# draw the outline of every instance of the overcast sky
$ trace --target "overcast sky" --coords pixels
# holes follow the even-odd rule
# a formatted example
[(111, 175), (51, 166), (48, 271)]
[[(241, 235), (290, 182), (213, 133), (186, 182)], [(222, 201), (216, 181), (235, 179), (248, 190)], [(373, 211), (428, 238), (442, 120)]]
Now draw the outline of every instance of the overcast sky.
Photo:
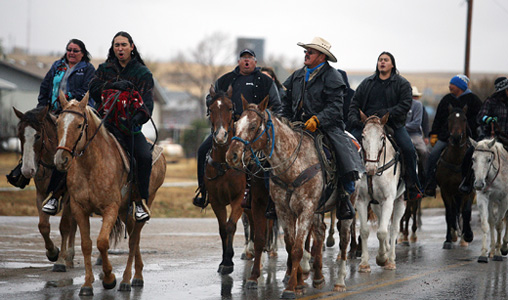
[[(31, 54), (53, 51), (62, 53), (68, 40), (72, 38), (79, 38), (85, 43), (92, 56), (98, 58), (105, 57), (114, 34), (121, 30), (129, 32), (144, 58), (150, 60), (169, 60), (179, 52), (192, 49), (205, 37), (217, 32), (227, 34), (232, 40), (238, 37), (265, 38), (265, 57), (272, 55), (284, 55), (291, 59), (303, 60), (302, 48), (297, 46), (297, 42), (310, 42), (314, 36), (321, 36), (332, 44), (331, 50), (338, 59), (338, 63), (332, 65), (348, 70), (374, 70), (377, 57), (382, 51), (388, 51), (395, 55), (397, 66), (401, 71), (441, 71), (462, 73), (464, 68), (467, 4), (465, 0), (265, 0), (249, 1), (227, 0), (80, 0), (0, 0), (0, 38), (4, 47), (8, 50), (14, 46), (29, 47)], [(490, 72), (508, 75), (508, 0), (475, 0), (473, 10), (471, 57), (470, 72)]]

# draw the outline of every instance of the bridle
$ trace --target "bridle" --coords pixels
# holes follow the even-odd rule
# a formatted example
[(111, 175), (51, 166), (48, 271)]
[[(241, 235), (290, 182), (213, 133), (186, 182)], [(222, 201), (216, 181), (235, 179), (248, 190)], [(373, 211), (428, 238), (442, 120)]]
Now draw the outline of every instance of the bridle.
[(65, 113), (69, 113), (74, 114), (83, 118), (84, 120), (80, 133), (72, 149), (69, 148), (65, 146), (59, 146), (55, 149), (60, 150), (60, 149), (70, 153), (72, 157), (79, 157), (83, 155), (85, 151), (91, 140), (87, 143), (81, 152), (77, 154), (76, 151), (77, 146), (84, 134), (87, 135), (88, 121), (86, 113), (84, 114), (76, 111), (70, 110), (62, 110), (61, 114)]
[[(497, 177), (500, 171), (500, 158), (499, 151), (496, 147), (496, 153), (493, 152), (495, 151), (483, 149), (474, 149), (474, 152), (483, 152), (490, 153), (493, 159), (492, 158), (490, 162), (486, 174), (485, 179), (486, 183), (488, 183), (484, 190), (486, 190), (490, 188)], [(493, 178), (490, 182), (487, 181), (487, 177), (488, 177), (492, 168), (495, 172), (495, 174)], [(498, 163), (498, 167), (496, 168), (493, 163), (496, 157), (497, 156)]]
[[(377, 166), (381, 160), (381, 156), (383, 156), (383, 165), (377, 167), (375, 175), (377, 176), (381, 176), (385, 170), (389, 169), (391, 166), (395, 165), (398, 161), (398, 152), (396, 152), (393, 158), (387, 163), (386, 160), (387, 151), (386, 150), (386, 141), (387, 137), (386, 133), (383, 128), (383, 132), (381, 137), (382, 139), (382, 146), (381, 146), (375, 159), (369, 159), (366, 152), (364, 147), (362, 147), (362, 151), (365, 163), (369, 162), (376, 163)], [(394, 169), (394, 175), (396, 172), (396, 166)]]

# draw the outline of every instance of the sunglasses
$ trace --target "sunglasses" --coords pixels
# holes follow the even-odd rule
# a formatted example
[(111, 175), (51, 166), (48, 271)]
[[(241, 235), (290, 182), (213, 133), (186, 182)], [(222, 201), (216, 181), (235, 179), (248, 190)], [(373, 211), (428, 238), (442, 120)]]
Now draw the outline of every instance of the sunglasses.
[(82, 51), (81, 50), (75, 49), (67, 49), (67, 53), (68, 52), (78, 53)]

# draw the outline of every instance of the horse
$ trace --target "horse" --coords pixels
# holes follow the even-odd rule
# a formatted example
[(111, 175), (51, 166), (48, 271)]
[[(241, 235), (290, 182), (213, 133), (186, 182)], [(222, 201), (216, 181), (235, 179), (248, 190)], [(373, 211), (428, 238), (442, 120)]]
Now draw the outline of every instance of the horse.
[[(233, 136), (233, 104), (231, 100), (232, 92), (231, 86), (225, 93), (221, 91), (216, 92), (213, 86), (209, 89), (212, 100), (209, 109), (212, 129), (213, 145), (205, 169), (204, 183), (208, 193), (209, 201), (218, 221), (223, 253), (218, 272), (224, 275), (232, 273), (234, 268), (233, 258), (234, 254), (233, 241), (238, 221), (244, 210), (241, 206), (246, 186), (246, 176), (244, 172), (230, 168), (226, 162), (226, 152)], [(250, 182), (251, 208), (245, 210), (253, 233), (254, 249), (254, 262), (250, 277), (247, 281), (246, 288), (251, 289), (257, 288), (257, 279), (260, 275), (261, 263), (261, 257), (266, 240), (266, 219), (264, 214), (268, 199), (268, 192), (265, 186), (263, 177), (253, 176)], [(227, 210), (228, 204), (231, 209), (229, 216)]]
[[(400, 221), (400, 234), (398, 242), (409, 246), (409, 242), (414, 243), (417, 241), (417, 237), (416, 232), (418, 228), (420, 215), (419, 213), (421, 210), (421, 198), (416, 201), (411, 201), (407, 203), (405, 211)], [(411, 228), (411, 234), (409, 237), (409, 221), (412, 217), (412, 221), (413, 220)]]
[(470, 225), (472, 202), (475, 196), (474, 191), (467, 195), (460, 193), (458, 188), (462, 180), (461, 168), (465, 153), (469, 147), (467, 135), (467, 119), (466, 115), (467, 109), (467, 105), (462, 108), (453, 108), (450, 104), (449, 108), (448, 125), (450, 136), (448, 140), (448, 144), (441, 155), (436, 168), (436, 181), (440, 188), (443, 201), (445, 205), (447, 229), (446, 239), (443, 245), (443, 249), (452, 249), (452, 242), (457, 242), (459, 229), (460, 217), (462, 217), (462, 229), (460, 245), (466, 247), (473, 239), (473, 233)]
[[(507, 165), (508, 157), (508, 153), (501, 143), (492, 138), (483, 140), (477, 143), (472, 140), (473, 145), (475, 148), (473, 155), (473, 169), (475, 177), (474, 187), (476, 190), (478, 208), (480, 213), (481, 225), (483, 233), (481, 254), (478, 259), (478, 263), (488, 263), (488, 255), (495, 261), (503, 261), (502, 255), (508, 255), (508, 224), (506, 220), (508, 209), (508, 187), (506, 183), (508, 179), (508, 168), (503, 168)], [(490, 227), (490, 250), (488, 253), (487, 242), (487, 236)], [(501, 242), (501, 237), (504, 225), (505, 232), (503, 242)]]
[[(267, 109), (268, 96), (258, 105), (249, 103), (242, 97), (243, 112), (239, 120), (235, 123), (236, 135), (230, 145), (226, 157), (228, 164), (237, 168), (243, 168), (253, 160), (258, 164), (258, 160), (254, 153), (261, 150), (270, 164), (270, 194), (275, 204), (278, 217), (283, 227), (285, 244), (288, 255), (286, 276), (287, 284), (281, 298), (295, 298), (297, 293), (302, 293), (305, 285), (300, 264), (304, 251), (303, 246), (310, 230), (315, 242), (312, 251), (314, 255), (313, 268), (314, 272), (313, 283), (314, 288), (322, 288), (325, 282), (322, 270), (322, 251), (325, 234), (325, 226), (322, 214), (315, 214), (323, 189), (318, 188), (324, 186), (324, 177), (313, 138), (301, 129), (293, 128), (274, 115)], [(345, 255), (340, 265), (339, 275), (333, 289), (339, 291), (345, 290), (346, 261)], [(335, 204), (336, 191), (330, 197), (333, 207)], [(349, 239), (349, 233), (346, 237), (341, 234), (341, 239)], [(348, 223), (346, 227), (350, 227), (351, 219), (343, 223)]]
[(46, 106), (42, 108), (35, 108), (24, 113), (13, 107), (15, 114), (19, 119), (17, 127), (18, 138), (20, 139), (22, 152), (22, 165), (21, 170), (24, 177), (34, 179), (36, 190), (36, 203), (38, 211), (39, 220), (38, 227), (45, 243), (46, 255), (49, 261), (55, 262), (52, 271), (57, 272), (66, 272), (67, 268), (74, 268), (73, 258), (75, 254), (74, 250), (77, 225), (71, 214), (67, 192), (63, 197), (63, 205), (62, 214), (59, 227), (61, 238), (61, 250), (56, 246), (50, 236), (50, 215), (42, 212), (42, 203), (46, 197), (46, 193), (50, 180), (52, 172), (55, 168), (54, 162), (53, 162), (57, 144), (56, 118), (48, 112), (50, 107)]
[[(55, 164), (58, 170), (67, 171), (67, 185), (70, 196), (70, 204), (71, 210), (80, 230), (82, 252), (84, 257), (85, 281), (80, 290), (79, 295), (84, 296), (94, 295), (92, 284), (94, 280), (91, 261), (92, 243), (90, 236), (90, 227), (89, 218), (92, 213), (102, 216), (102, 224), (97, 241), (97, 247), (101, 254), (103, 275), (102, 280), (104, 289), (113, 289), (116, 285), (116, 280), (108, 254), (110, 239), (117, 241), (120, 237), (124, 221), (129, 237), (129, 252), (127, 262), (119, 288), (120, 291), (131, 291), (132, 268), (133, 262), (135, 270), (132, 286), (140, 287), (144, 285), (142, 272), (143, 264), (139, 245), (141, 231), (146, 222), (136, 222), (128, 209), (133, 200), (140, 200), (139, 192), (128, 179), (129, 167), (127, 156), (112, 134), (103, 126), (99, 117), (94, 109), (87, 105), (89, 97), (88, 92), (81, 101), (72, 100), (67, 101), (64, 94), (60, 93), (59, 100), (63, 110), (57, 120), (58, 145), (55, 157)], [(153, 164), (150, 180), (148, 206), (151, 206), (159, 187), (163, 184), (166, 170), (166, 162), (160, 147), (154, 147)]]
[[(385, 270), (396, 270), (396, 254), (395, 249), (400, 220), (404, 212), (404, 205), (403, 194), (406, 188), (401, 178), (402, 168), (398, 153), (389, 139), (385, 125), (388, 120), (389, 112), (380, 118), (374, 115), (369, 117), (360, 111), (361, 120), (365, 124), (362, 134), (363, 157), (366, 169), (366, 175), (361, 178), (357, 184), (358, 198), (356, 202), (356, 207), (360, 221), (361, 248), (362, 252), (359, 272), (371, 272), (367, 242), (369, 234), (368, 215), (369, 202), (378, 219), (377, 237), (379, 241), (379, 247), (376, 262), (379, 266), (383, 266)], [(390, 232), (387, 230), (390, 224)]]

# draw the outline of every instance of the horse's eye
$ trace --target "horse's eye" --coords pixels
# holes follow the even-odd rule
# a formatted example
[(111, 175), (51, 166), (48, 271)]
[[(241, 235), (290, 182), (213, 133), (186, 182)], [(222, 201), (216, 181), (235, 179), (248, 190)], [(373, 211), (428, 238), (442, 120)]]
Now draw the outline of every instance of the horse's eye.
[(41, 135), (40, 134), (36, 134), (35, 136), (35, 140), (39, 140), (41, 137)]
[(79, 129), (80, 129), (84, 126), (81, 124), (80, 124), (76, 127)]

